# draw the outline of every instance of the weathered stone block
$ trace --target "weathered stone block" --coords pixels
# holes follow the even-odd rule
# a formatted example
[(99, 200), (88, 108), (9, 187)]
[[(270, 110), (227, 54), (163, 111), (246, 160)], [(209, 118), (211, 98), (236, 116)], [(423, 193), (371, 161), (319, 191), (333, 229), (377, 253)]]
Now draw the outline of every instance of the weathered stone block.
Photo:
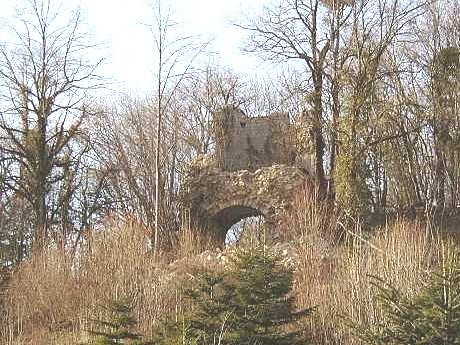
[(216, 145), (216, 157), (218, 166), (225, 171), (249, 170), (254, 171), (262, 167), (270, 166), (274, 164), (293, 164), (295, 160), (294, 150), (288, 137), (290, 124), (286, 114), (276, 113), (266, 117), (249, 117), (240, 110), (236, 108), (226, 108), (216, 115), (214, 122)]

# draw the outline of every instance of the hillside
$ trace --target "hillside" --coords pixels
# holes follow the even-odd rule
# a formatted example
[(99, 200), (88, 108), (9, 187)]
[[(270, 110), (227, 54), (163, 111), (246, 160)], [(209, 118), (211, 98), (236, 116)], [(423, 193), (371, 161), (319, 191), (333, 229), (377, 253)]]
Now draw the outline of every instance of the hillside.
[(309, 344), (361, 344), (349, 326), (350, 322), (368, 328), (383, 319), (385, 313), (376, 297), (379, 292), (371, 277), (378, 277), (400, 290), (408, 297), (416, 295), (426, 284), (430, 273), (445, 265), (449, 253), (458, 251), (457, 245), (442, 238), (435, 227), (421, 221), (396, 220), (379, 229), (365, 231), (357, 224), (344, 230), (341, 215), (335, 215), (323, 204), (317, 202), (311, 195), (300, 194), (295, 208), (286, 219), (282, 227), (283, 240), (276, 243), (263, 243), (260, 234), (249, 231), (239, 245), (222, 249), (212, 248), (198, 236), (198, 229), (184, 228), (174, 250), (165, 252), (155, 257), (149, 246), (149, 239), (143, 228), (134, 222), (108, 223), (105, 229), (95, 234), (88, 247), (76, 258), (57, 249), (50, 249), (26, 262), (8, 281), (2, 327), (2, 333), (8, 344), (75, 344), (85, 339), (92, 320), (104, 310), (99, 308), (116, 299), (124, 298), (130, 301), (137, 324), (133, 329), (148, 338), (165, 318), (176, 319), (190, 306), (183, 296), (184, 286), (192, 285), (200, 268), (224, 273), (233, 254), (243, 249), (254, 250), (260, 246), (281, 254), (281, 264), (294, 271), (293, 290), (296, 308), (300, 309), (314, 307), (313, 313), (294, 324), (310, 336)]

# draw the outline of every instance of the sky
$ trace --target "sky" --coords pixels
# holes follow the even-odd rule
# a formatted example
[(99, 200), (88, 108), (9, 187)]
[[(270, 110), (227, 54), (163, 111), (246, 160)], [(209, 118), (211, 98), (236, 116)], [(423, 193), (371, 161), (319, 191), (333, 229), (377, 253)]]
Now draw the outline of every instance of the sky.
[[(102, 44), (99, 49), (106, 59), (102, 72), (106, 77), (110, 77), (117, 89), (135, 94), (147, 94), (153, 91), (154, 61), (154, 52), (151, 34), (145, 24), (153, 22), (150, 16), (152, 0), (64, 0), (65, 8), (74, 8), (80, 5), (84, 19), (92, 35), (92, 39)], [(260, 59), (252, 55), (243, 54), (241, 50), (247, 33), (231, 24), (241, 19), (243, 15), (251, 16), (256, 14), (269, 0), (248, 1), (236, 0), (163, 0), (163, 6), (171, 6), (173, 20), (179, 23), (181, 31), (186, 35), (201, 35), (201, 39), (206, 41), (213, 40), (208, 49), (218, 53), (214, 55), (211, 62), (227, 67), (240, 74), (252, 77), (263, 63)], [(4, 18), (14, 13), (13, 9), (21, 0), (0, 0), (0, 16)]]

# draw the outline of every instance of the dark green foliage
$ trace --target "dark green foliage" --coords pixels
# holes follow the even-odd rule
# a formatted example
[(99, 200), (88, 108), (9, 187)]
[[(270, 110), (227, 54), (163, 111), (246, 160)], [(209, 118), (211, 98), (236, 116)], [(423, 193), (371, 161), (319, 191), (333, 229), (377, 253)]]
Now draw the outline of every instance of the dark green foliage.
[(202, 272), (197, 275), (197, 280), (194, 286), (185, 292), (193, 307), (191, 312), (183, 316), (180, 322), (171, 323), (165, 326), (162, 331), (158, 333), (157, 342), (164, 345), (181, 344), (197, 344), (248, 345), (253, 344), (268, 345), (298, 344), (301, 340), (305, 343), (298, 331), (290, 332), (284, 327), (309, 314), (311, 310), (295, 311), (294, 299), (290, 296), (293, 278), (292, 272), (280, 264), (280, 258), (272, 253), (266, 252), (262, 249), (256, 249), (252, 251), (241, 251), (233, 258), (230, 269), (224, 274), (220, 273)]
[(455, 47), (448, 47), (443, 49), (442, 49), (437, 53), (433, 59), (432, 65), (431, 67), (433, 76), (431, 77), (438, 82), (445, 80), (451, 76), (452, 79), (456, 77), (460, 66), (460, 50)]
[(168, 322), (157, 332), (155, 343), (166, 345), (181, 344), (211, 344), (218, 343), (220, 337), (230, 329), (234, 328), (233, 312), (232, 308), (229, 304), (233, 299), (232, 287), (226, 284), (225, 274), (205, 271), (196, 273), (196, 280), (193, 287), (185, 290), (184, 293), (187, 298), (192, 304), (192, 311), (181, 316), (179, 321)]
[(85, 345), (105, 345), (120, 344), (143, 345), (148, 345), (153, 343), (141, 341), (141, 335), (133, 331), (134, 326), (138, 323), (132, 314), (132, 308), (128, 300), (124, 299), (120, 299), (118, 300), (114, 300), (107, 306), (101, 307), (104, 311), (105, 315), (104, 319), (95, 319), (89, 320), (95, 325), (94, 329), (88, 330), (88, 332), (93, 339)]
[(291, 323), (297, 319), (308, 314), (310, 310), (295, 312), (294, 298), (289, 295), (292, 288), (293, 276), (291, 271), (280, 265), (280, 258), (272, 253), (267, 253), (262, 248), (251, 251), (240, 251), (234, 259), (232, 275), (236, 281), (234, 288), (234, 314), (237, 320), (237, 328), (235, 332), (236, 340), (235, 344), (297, 344), (298, 333), (282, 331), (281, 326)]
[(364, 340), (366, 344), (405, 345), (453, 345), (460, 344), (460, 265), (456, 263), (448, 266), (443, 272), (434, 273), (429, 282), (415, 298), (407, 298), (400, 291), (378, 279), (375, 284), (379, 290), (379, 297), (386, 319), (375, 326), (370, 328), (356, 327), (358, 337)]
[(234, 327), (233, 309), (229, 302), (233, 300), (233, 295), (232, 286), (228, 285), (225, 280), (225, 276), (221, 274), (213, 274), (209, 272), (205, 272), (200, 274), (196, 288), (188, 290), (186, 294), (194, 303), (197, 307), (195, 311), (188, 320), (188, 324), (191, 334), (194, 334), (196, 339), (204, 343), (214, 343), (216, 339), (221, 338), (223, 333)]

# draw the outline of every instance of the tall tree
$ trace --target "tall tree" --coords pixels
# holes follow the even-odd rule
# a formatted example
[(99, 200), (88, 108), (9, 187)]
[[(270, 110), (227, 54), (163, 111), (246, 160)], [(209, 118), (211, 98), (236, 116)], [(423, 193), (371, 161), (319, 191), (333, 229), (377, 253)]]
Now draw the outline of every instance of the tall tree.
[(377, 130), (378, 124), (388, 120), (388, 112), (382, 100), (382, 86), (385, 82), (385, 78), (398, 72), (397, 67), (393, 68), (387, 65), (385, 60), (389, 50), (397, 39), (408, 36), (401, 30), (418, 15), (417, 6), (410, 5), (406, 7), (399, 6), (398, 1), (381, 2), (375, 3), (371, 1), (358, 1), (353, 10), (351, 32), (345, 52), (347, 58), (341, 72), (343, 78), (342, 82), (343, 112), (341, 116), (341, 125), (339, 134), (340, 148), (334, 179), (336, 186), (337, 200), (339, 204), (356, 216), (364, 212), (370, 203), (368, 186), (369, 168), (369, 160), (376, 157), (374, 146), (389, 140), (393, 140), (402, 134), (397, 131), (392, 134)]
[(432, 121), (434, 141), (434, 150), (436, 158), (436, 165), (435, 169), (436, 181), (436, 203), (441, 207), (447, 206), (446, 193), (446, 182), (450, 179), (451, 195), (453, 203), (451, 206), (456, 207), (457, 195), (459, 191), (459, 171), (456, 165), (459, 164), (460, 142), (460, 137), (458, 133), (460, 121), (459, 113), (460, 87), (460, 50), (456, 47), (448, 47), (440, 50), (434, 58), (431, 66), (432, 76), (433, 107), (434, 111)]
[(153, 237), (154, 251), (156, 252), (159, 246), (160, 224), (160, 216), (161, 192), (160, 188), (161, 181), (160, 152), (162, 132), (163, 120), (167, 112), (170, 111), (171, 102), (181, 84), (192, 72), (194, 62), (207, 46), (207, 42), (199, 42), (196, 37), (188, 35), (184, 35), (178, 31), (178, 24), (173, 20), (172, 9), (169, 7), (164, 8), (162, 0), (158, 0), (153, 8), (153, 22), (150, 27), (153, 38), (155, 52), (157, 57), (155, 74), (156, 120), (151, 122), (156, 126), (155, 131), (156, 135), (155, 142), (152, 142), (152, 148), (155, 152), (155, 225)]
[(33, 240), (38, 248), (43, 247), (48, 237), (50, 226), (54, 224), (54, 218), (64, 206), (65, 198), (60, 198), (58, 190), (75, 166), (82, 152), (77, 139), (83, 140), (82, 126), (88, 115), (84, 105), (90, 91), (100, 85), (100, 79), (95, 73), (102, 60), (92, 62), (88, 60), (89, 52), (92, 48), (81, 28), (81, 16), (78, 10), (67, 12), (52, 0), (25, 0), (23, 8), (18, 9), (17, 21), (6, 26), (13, 41), (0, 44), (0, 104), (1, 108), (0, 121), (0, 149), (4, 155), (4, 159), (12, 164), (12, 176), (7, 182), (8, 188), (29, 204), (33, 215)]
[[(339, 33), (351, 11), (345, 9), (349, 3), (344, 1), (332, 1), (326, 2), (319, 0), (281, 0), (277, 6), (266, 8), (263, 14), (248, 24), (240, 26), (250, 31), (251, 35), (247, 50), (253, 52), (260, 52), (269, 58), (281, 61), (297, 60), (302, 62), (308, 74), (305, 78), (310, 81), (309, 91), (305, 93), (306, 105), (304, 115), (311, 124), (311, 139), (314, 148), (315, 164), (314, 163), (315, 173), (321, 192), (326, 193), (325, 160), (326, 147), (325, 126), (326, 117), (324, 109), (326, 69), (328, 65), (327, 56), (332, 46), (335, 53), (335, 74), (337, 72), (339, 41)], [(323, 20), (332, 12), (333, 19), (329, 21), (329, 29), (323, 25)], [(339, 107), (338, 97), (335, 97), (334, 112), (336, 121)], [(335, 147), (331, 158), (335, 160)], [(337, 85), (333, 92), (337, 96)]]

